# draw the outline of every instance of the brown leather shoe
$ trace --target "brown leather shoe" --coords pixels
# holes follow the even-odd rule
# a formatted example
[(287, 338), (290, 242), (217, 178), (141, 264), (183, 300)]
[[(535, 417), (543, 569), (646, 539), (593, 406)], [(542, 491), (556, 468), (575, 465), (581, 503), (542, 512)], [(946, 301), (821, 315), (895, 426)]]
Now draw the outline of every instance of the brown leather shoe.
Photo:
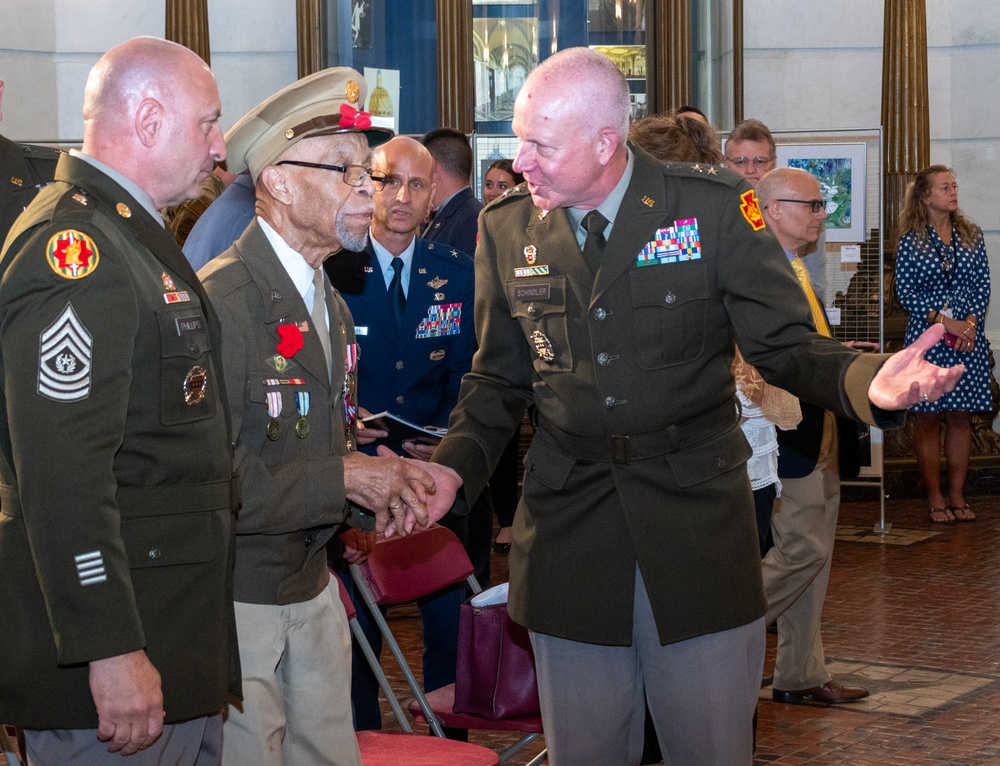
[(845, 686), (831, 678), (828, 682), (820, 686), (797, 691), (784, 691), (776, 689), (772, 690), (772, 699), (777, 702), (792, 704), (800, 704), (804, 702), (812, 702), (830, 704), (835, 704), (851, 702), (867, 697), (869, 693), (866, 688)]

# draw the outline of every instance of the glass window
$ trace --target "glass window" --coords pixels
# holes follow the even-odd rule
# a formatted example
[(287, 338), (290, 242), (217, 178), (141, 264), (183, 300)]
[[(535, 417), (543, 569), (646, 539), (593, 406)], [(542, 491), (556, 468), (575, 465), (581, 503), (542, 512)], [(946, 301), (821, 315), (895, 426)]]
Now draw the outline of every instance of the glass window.
[(734, 71), (733, 10), (734, 0), (692, 0), (691, 8), (692, 28), (691, 60), (692, 78), (692, 97), (694, 104), (704, 111), (712, 124), (724, 131), (734, 128)]
[(619, 66), (628, 79), (633, 96), (633, 115), (645, 115), (646, 91), (645, 0), (543, 0), (527, 3), (514, 0), (473, 0), (476, 127), (478, 132), (495, 133), (509, 132), (513, 101), (521, 85), (540, 60), (561, 49), (586, 44), (600, 49)]

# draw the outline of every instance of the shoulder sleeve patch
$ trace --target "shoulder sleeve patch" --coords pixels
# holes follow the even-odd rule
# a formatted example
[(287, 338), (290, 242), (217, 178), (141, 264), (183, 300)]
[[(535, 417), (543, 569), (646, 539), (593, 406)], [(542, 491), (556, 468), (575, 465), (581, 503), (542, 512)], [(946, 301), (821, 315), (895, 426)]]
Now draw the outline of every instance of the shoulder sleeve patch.
[(55, 273), (64, 278), (74, 280), (83, 278), (95, 270), (99, 261), (99, 254), (97, 246), (89, 236), (76, 229), (67, 229), (54, 234), (49, 240), (46, 250), (46, 257), (50, 266)]
[(755, 232), (765, 228), (765, 223), (759, 205), (758, 201), (753, 190), (749, 190), (740, 195), (741, 203), (740, 209), (744, 217), (751, 226)]
[(38, 380), (37, 391), (42, 397), (59, 402), (76, 402), (86, 399), (90, 394), (93, 337), (83, 324), (69, 301), (60, 315), (40, 334)]

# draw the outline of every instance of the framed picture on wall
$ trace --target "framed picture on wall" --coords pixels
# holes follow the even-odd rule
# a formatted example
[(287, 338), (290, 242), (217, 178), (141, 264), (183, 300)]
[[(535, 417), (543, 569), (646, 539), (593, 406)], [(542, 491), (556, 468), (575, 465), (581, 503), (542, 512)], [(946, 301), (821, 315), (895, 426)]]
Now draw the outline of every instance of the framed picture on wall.
[(805, 170), (817, 178), (826, 203), (827, 217), (825, 224), (827, 242), (865, 242), (865, 199), (866, 145), (862, 143), (840, 144), (810, 144), (778, 143), (777, 148), (777, 166), (791, 167)]

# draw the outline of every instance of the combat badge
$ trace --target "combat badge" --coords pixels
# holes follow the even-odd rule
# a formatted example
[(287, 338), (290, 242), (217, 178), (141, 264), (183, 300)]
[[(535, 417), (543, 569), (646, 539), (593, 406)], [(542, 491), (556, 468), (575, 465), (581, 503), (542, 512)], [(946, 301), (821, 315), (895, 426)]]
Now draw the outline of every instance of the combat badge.
[(758, 201), (753, 190), (747, 190), (740, 197), (742, 203), (740, 208), (743, 215), (755, 232), (765, 228), (765, 223), (759, 205)]
[(184, 400), (187, 405), (192, 406), (199, 404), (204, 400), (207, 389), (207, 372), (205, 368), (200, 366), (194, 366), (189, 371), (185, 377), (183, 384)]
[(91, 388), (91, 371), (93, 338), (83, 324), (69, 301), (64, 310), (55, 321), (41, 333), (37, 390), (41, 396), (57, 402), (76, 402), (88, 398)]
[(282, 373), (294, 366), (295, 363), (292, 362), (280, 354), (276, 354), (265, 359), (266, 363), (278, 372)]
[(85, 234), (77, 230), (65, 230), (59, 232), (51, 237), (48, 243), (46, 253), (48, 262), (53, 271), (61, 277), (74, 280), (83, 278), (95, 270), (99, 262), (99, 252), (93, 240)]
[(527, 263), (530, 267), (536, 263), (537, 255), (537, 248), (533, 245), (529, 245), (524, 248), (523, 252)]
[(539, 358), (546, 362), (552, 362), (555, 356), (552, 344), (546, 335), (539, 330), (535, 330), (530, 336)]

